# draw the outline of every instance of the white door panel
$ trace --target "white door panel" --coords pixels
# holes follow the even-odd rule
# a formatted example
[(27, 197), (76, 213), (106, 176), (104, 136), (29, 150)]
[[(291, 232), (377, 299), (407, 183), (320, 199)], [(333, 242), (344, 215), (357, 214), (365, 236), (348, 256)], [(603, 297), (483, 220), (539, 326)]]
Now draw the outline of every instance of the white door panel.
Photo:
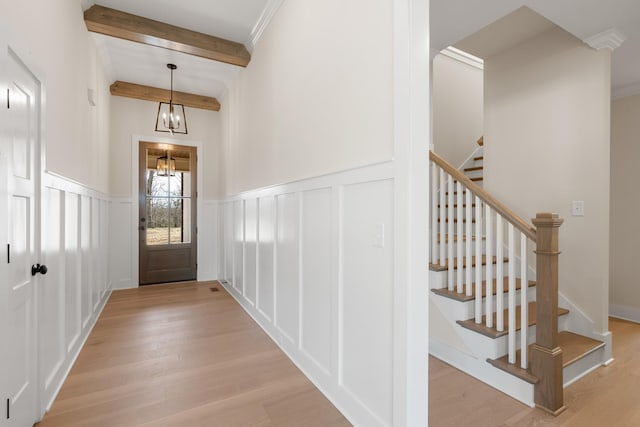
[(30, 426), (37, 420), (36, 397), (36, 314), (34, 293), (37, 278), (31, 275), (31, 265), (38, 262), (39, 243), (36, 210), (39, 205), (37, 199), (38, 171), (35, 158), (38, 152), (39, 94), (39, 83), (10, 51), (7, 56), (7, 72), (9, 81), (7, 102), (3, 102), (7, 120), (2, 123), (6, 137), (4, 145), (8, 150), (7, 193), (2, 201), (8, 206), (8, 229), (7, 282), (1, 294), (6, 299), (5, 327), (2, 331), (6, 344), (3, 378), (5, 384), (0, 390), (3, 394), (0, 417), (6, 420), (6, 426)]

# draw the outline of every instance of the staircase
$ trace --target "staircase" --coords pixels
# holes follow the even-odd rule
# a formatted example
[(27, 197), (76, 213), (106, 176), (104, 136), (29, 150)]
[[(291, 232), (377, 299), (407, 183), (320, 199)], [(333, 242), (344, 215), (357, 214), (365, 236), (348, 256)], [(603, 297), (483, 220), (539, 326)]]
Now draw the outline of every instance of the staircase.
[[(605, 363), (610, 358), (610, 347), (589, 334), (588, 319), (576, 308), (558, 294), (558, 234), (562, 221), (556, 214), (538, 213), (532, 225), (518, 216), (480, 187), (483, 156), (476, 151), (463, 165), (464, 174), (434, 153), (430, 153), (432, 178), (430, 283), (432, 290), (430, 298), (430, 352), (437, 357), (525, 403), (558, 415), (564, 409), (563, 387)], [(559, 299), (566, 307), (559, 306)], [(482, 138), (477, 142), (482, 147)]]

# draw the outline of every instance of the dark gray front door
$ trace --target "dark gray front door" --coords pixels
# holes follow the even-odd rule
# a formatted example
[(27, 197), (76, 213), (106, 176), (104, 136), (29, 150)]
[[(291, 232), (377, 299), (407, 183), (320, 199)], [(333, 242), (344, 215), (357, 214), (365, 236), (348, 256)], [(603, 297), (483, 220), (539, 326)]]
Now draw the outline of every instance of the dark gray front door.
[(197, 275), (197, 240), (196, 227), (197, 209), (196, 196), (197, 192), (196, 147), (140, 142), (139, 184), (139, 281), (140, 285), (169, 282), (195, 280)]

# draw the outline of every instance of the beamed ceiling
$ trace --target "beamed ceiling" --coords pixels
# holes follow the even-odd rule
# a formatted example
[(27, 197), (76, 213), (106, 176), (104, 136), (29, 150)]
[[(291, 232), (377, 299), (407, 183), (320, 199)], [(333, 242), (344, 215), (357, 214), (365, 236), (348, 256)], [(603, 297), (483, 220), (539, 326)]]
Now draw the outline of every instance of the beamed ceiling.
[[(284, 0), (153, 0), (138, 1), (124, 0), (81, 0), (85, 11), (95, 5), (116, 10), (136, 17), (131, 27), (116, 29), (122, 33), (118, 37), (97, 33), (93, 33), (112, 83), (119, 82), (120, 90), (130, 82), (130, 90), (137, 85), (168, 90), (169, 86), (169, 74), (165, 64), (174, 62), (179, 67), (174, 76), (174, 90), (203, 99), (219, 98), (234, 79), (238, 71), (249, 61), (253, 47), (273, 15)], [(455, 44), (521, 7), (525, 6), (583, 40), (609, 29), (615, 29), (627, 38), (613, 53), (612, 86), (614, 96), (640, 92), (640, 0), (566, 0), (560, 1), (538, 0), (430, 0), (431, 40), (432, 55), (449, 46)], [(177, 27), (178, 40), (166, 40), (156, 34), (141, 35), (139, 31), (152, 33), (153, 27), (148, 20), (155, 21)], [(208, 54), (202, 40), (189, 44), (193, 32), (209, 35), (208, 46), (218, 46), (221, 53)], [(109, 34), (100, 24), (88, 23), (88, 27), (95, 25), (94, 30)], [(209, 58), (221, 55), (215, 60)]]

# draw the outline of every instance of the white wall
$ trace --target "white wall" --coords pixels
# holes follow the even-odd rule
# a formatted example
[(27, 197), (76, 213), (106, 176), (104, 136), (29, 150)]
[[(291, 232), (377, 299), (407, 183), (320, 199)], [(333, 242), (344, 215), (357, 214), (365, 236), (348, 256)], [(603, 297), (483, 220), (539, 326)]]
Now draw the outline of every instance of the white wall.
[[(5, 12), (0, 18), (0, 23), (7, 33), (10, 45), (42, 82), (46, 106), (44, 112), (44, 148), (46, 152), (46, 169), (103, 192), (108, 191), (108, 180), (109, 102), (108, 82), (93, 39), (86, 29), (80, 1), (53, 2), (42, 0), (23, 2), (0, 0), (0, 6)], [(88, 100), (88, 89), (94, 90), (96, 107), (90, 106)]]
[(157, 138), (173, 143), (188, 145), (199, 144), (198, 166), (201, 179), (198, 184), (199, 211), (198, 216), (198, 280), (212, 280), (218, 277), (219, 246), (218, 229), (218, 200), (220, 196), (220, 116), (218, 112), (189, 108), (185, 109), (189, 134), (185, 135), (171, 135), (154, 131), (158, 103), (114, 96), (111, 101), (110, 162), (112, 170), (110, 185), (113, 202), (110, 206), (112, 221), (111, 233), (110, 272), (114, 289), (138, 287), (137, 218), (138, 197), (137, 191), (132, 188), (132, 174), (137, 174), (137, 162), (132, 162), (132, 137), (151, 142), (158, 142)]
[(223, 113), (228, 115), (225, 147), (226, 193), (231, 194), (267, 185), (283, 183), (391, 159), (393, 155), (393, 69), (392, 30), (393, 3), (389, 0), (359, 1), (285, 2), (256, 46), (250, 65), (241, 72), (227, 96), (222, 99)]
[(438, 54), (433, 61), (433, 84), (432, 88), (433, 116), (433, 137), (434, 151), (454, 166), (459, 167), (478, 147), (476, 142), (483, 134), (483, 73), (482, 69), (452, 58), (443, 54)]
[(220, 114), (217, 112), (186, 107), (185, 112), (189, 133), (186, 135), (176, 134), (172, 136), (167, 133), (155, 132), (155, 126), (158, 104), (153, 102), (115, 96), (111, 96), (111, 114), (109, 155), (112, 168), (109, 187), (111, 195), (115, 197), (133, 197), (137, 199), (137, 193), (132, 194), (131, 181), (132, 173), (137, 173), (137, 169), (133, 172), (131, 166), (131, 146), (132, 136), (136, 135), (160, 138), (169, 138), (175, 141), (184, 141), (188, 146), (190, 142), (196, 141), (202, 143), (202, 151), (199, 155), (199, 164), (203, 169), (203, 182), (199, 183), (199, 196), (206, 200), (217, 200), (220, 196)]
[[(533, 218), (536, 212), (557, 212), (565, 221), (560, 230), (560, 291), (594, 322), (594, 332), (605, 333), (608, 327), (609, 249), (609, 196), (610, 80), (611, 55), (609, 50), (596, 51), (557, 27), (485, 60), (485, 132), (484, 187), (525, 219)], [(571, 205), (574, 200), (585, 201), (585, 217), (571, 217)]]
[[(33, 238), (41, 237), (42, 252), (32, 263), (46, 263), (50, 272), (37, 281), (35, 318), (37, 322), (38, 354), (33, 356), (39, 366), (34, 366), (39, 398), (37, 414), (42, 415), (52, 402), (110, 292), (110, 284), (107, 276), (109, 203), (107, 194), (109, 178), (108, 159), (110, 96), (108, 92), (108, 79), (92, 38), (86, 30), (79, 1), (52, 2), (43, 0), (20, 2), (1, 0), (0, 33), (0, 55), (3, 59), (10, 47), (42, 84), (42, 131), (43, 166), (48, 171), (42, 175), (42, 235)], [(89, 104), (88, 89), (94, 90), (95, 107)], [(6, 192), (1, 192), (0, 205), (6, 206)], [(5, 83), (5, 70), (0, 69), (0, 81)], [(0, 354), (0, 363), (7, 364), (4, 354)], [(3, 229), (0, 237), (7, 235)]]
[(320, 2), (284, 2), (257, 44), (250, 65), (242, 70), (222, 101), (224, 194), (223, 221), (224, 250), (221, 262), (229, 291), (354, 425), (379, 426), (425, 425), (427, 417), (427, 391), (428, 279), (427, 274), (428, 196), (429, 101), (428, 2), (407, 0), (343, 1), (331, 0)]
[(640, 169), (637, 164), (640, 157), (640, 145), (637, 140), (640, 133), (640, 95), (635, 95), (613, 101), (611, 115), (611, 172), (610, 259), (610, 311), (612, 315), (640, 322), (640, 288), (638, 284), (639, 273), (637, 267), (640, 256), (640, 247), (637, 240), (640, 233), (640, 223), (637, 219), (637, 213), (640, 206), (637, 195), (637, 186), (640, 181)]

